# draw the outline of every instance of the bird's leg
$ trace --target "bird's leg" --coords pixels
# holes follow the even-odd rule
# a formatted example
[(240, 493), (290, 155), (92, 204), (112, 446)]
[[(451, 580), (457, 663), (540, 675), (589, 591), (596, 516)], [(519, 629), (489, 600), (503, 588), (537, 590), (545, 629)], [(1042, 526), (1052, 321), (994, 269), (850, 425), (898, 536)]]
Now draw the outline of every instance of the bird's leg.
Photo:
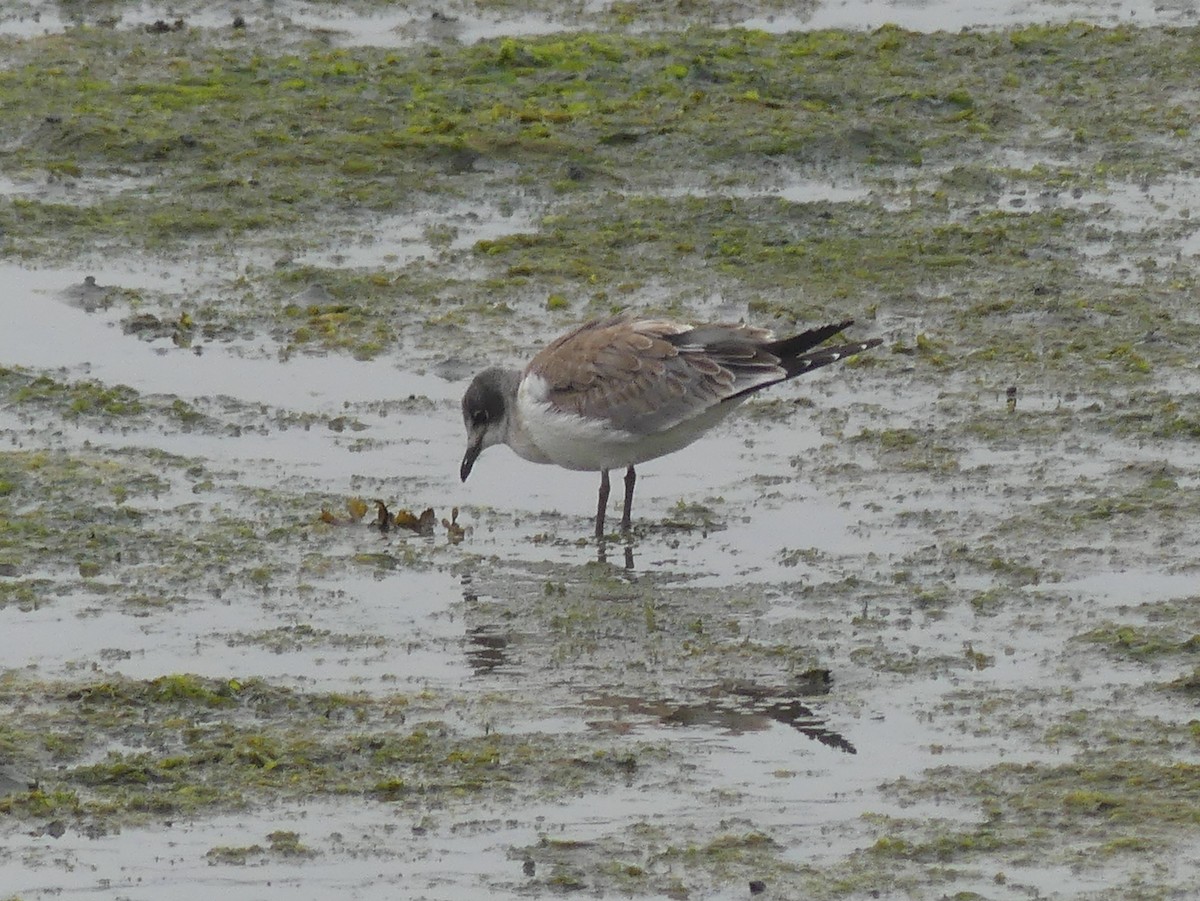
[(631, 529), (631, 513), (634, 488), (636, 480), (636, 474), (632, 464), (627, 470), (624, 481), (625, 487), (625, 493), (622, 523), (621, 527), (623, 532), (628, 533)]
[(596, 518), (596, 527), (595, 534), (597, 539), (602, 539), (604, 535), (604, 525), (607, 505), (610, 493), (610, 482), (608, 470), (602, 470)]

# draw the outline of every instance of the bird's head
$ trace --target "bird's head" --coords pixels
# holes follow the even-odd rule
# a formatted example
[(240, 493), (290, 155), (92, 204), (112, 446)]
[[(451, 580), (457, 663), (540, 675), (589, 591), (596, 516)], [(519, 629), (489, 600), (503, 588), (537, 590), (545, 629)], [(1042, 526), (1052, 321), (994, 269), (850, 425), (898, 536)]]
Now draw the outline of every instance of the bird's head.
[(467, 448), (460, 469), (461, 480), (465, 481), (470, 473), (475, 461), (483, 450), (492, 445), (505, 442), (508, 433), (510, 404), (515, 395), (516, 384), (519, 380), (519, 372), (498, 368), (491, 368), (480, 373), (474, 378), (464, 395), (462, 402), (462, 414), (467, 433)]

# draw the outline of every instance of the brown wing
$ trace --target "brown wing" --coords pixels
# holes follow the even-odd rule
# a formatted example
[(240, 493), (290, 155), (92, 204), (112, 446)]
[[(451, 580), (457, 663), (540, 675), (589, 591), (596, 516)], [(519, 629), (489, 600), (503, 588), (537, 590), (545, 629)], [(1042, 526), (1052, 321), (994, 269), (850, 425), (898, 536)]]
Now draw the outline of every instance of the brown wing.
[(765, 330), (730, 324), (710, 324), (693, 327), (668, 321), (641, 319), (625, 314), (590, 322), (554, 341), (532, 360), (527, 371), (540, 375), (549, 385), (548, 403), (561, 411), (610, 422), (614, 427), (644, 435), (666, 430), (756, 386), (779, 380), (787, 376), (777, 357), (764, 348), (771, 335)]

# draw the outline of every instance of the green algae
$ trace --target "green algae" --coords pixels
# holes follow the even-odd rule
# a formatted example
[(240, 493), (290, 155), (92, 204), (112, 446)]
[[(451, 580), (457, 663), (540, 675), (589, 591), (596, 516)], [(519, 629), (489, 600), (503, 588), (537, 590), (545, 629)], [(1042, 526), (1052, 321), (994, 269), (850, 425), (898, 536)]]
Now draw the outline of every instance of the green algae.
[[(438, 799), (594, 790), (619, 774), (625, 778), (661, 755), (652, 745), (615, 755), (598, 752), (572, 765), (571, 743), (550, 736), (459, 733), (437, 717), (437, 698), (296, 692), (256, 679), (205, 679), (187, 674), (174, 674), (143, 682), (119, 678), (79, 685), (43, 684), (8, 677), (0, 687), (7, 753), (22, 761), (53, 760), (54, 768), (43, 772), (37, 789), (0, 798), (0, 812), (22, 818), (64, 817), (76, 824), (96, 819), (108, 824), (139, 823), (147, 817), (242, 809), (265, 800), (352, 796), (388, 803), (436, 805)], [(110, 751), (97, 762), (84, 763), (107, 745), (140, 745), (153, 751)], [(24, 710), (23, 700), (34, 694), (40, 699), (36, 710)], [(21, 727), (41, 723), (36, 732)]]
[[(106, 198), (83, 209), (23, 200), (4, 223), (16, 244), (33, 249), (32, 236), (103, 230), (153, 247), (215, 232), (231, 235), (296, 225), (316, 209), (352, 205), (387, 210), (430, 179), (443, 180), (447, 156), (467, 151), (486, 160), (514, 159), (552, 184), (563, 155), (587, 172), (661, 172), (643, 164), (664, 154), (702, 152), (710, 165), (776, 157), (799, 164), (846, 159), (870, 166), (932, 164), (951, 155), (958, 164), (1002, 144), (1056, 152), (1051, 135), (1074, 132), (1076, 144), (1118, 145), (1123, 153), (1106, 156), (1105, 177), (1171, 171), (1194, 162), (1176, 98), (1195, 51), (1185, 32), (1065, 26), (1010, 32), (922, 35), (887, 28), (871, 33), (814, 32), (783, 35), (696, 28), (668, 36), (593, 34), (498, 40), (460, 47), (421, 48), (403, 54), (374, 48), (332, 49), (310, 41), (272, 55), (198, 28), (168, 36), (90, 27), (28, 41), (0, 77), (0, 125), (24, 138), (4, 157), (9, 172), (56, 168), (101, 175), (133, 168), (160, 174), (163, 191)], [(1106, 112), (1102, 131), (1091, 109), (1101, 102)]]
[[(1178, 825), (1191, 832), (1200, 826), (1194, 802), (1200, 787), (1197, 766), (1184, 762), (1131, 759), (1084, 759), (1066, 764), (1001, 764), (970, 775), (947, 770), (930, 772), (926, 781), (897, 783), (893, 788), (907, 797), (939, 797), (952, 790), (945, 777), (966, 777), (968, 781), (960, 785), (958, 796), (976, 799), (985, 818), (1006, 831), (1015, 830), (1022, 843), (1037, 843), (1031, 850), (1042, 849), (1074, 859), (1103, 851), (1120, 851), (1122, 846), (1108, 844), (1134, 827), (1142, 838), (1167, 835)], [(1065, 835), (1058, 830), (1070, 822), (1075, 826)]]
[(215, 430), (219, 428), (217, 419), (197, 409), (194, 403), (176, 397), (146, 396), (126, 385), (109, 385), (93, 379), (66, 380), (55, 374), (40, 372), (19, 367), (0, 367), (0, 407), (7, 407), (25, 418), (42, 420), (46, 415), (114, 430), (146, 426), (155, 420), (165, 420), (177, 426)]
[(713, 837), (703, 837), (684, 827), (669, 828), (651, 821), (638, 821), (624, 832), (605, 835), (598, 840), (582, 841), (544, 835), (536, 844), (512, 849), (509, 856), (533, 863), (540, 875), (535, 883), (554, 891), (583, 890), (685, 898), (712, 885), (746, 885), (752, 881), (764, 881), (776, 887), (796, 887), (804, 869), (781, 859), (782, 846), (766, 833), (750, 828), (747, 822), (735, 818), (721, 823), (721, 830)]
[[(966, 824), (956, 817), (939, 815), (935, 806), (928, 817), (872, 814), (864, 818), (878, 837), (838, 865), (810, 868), (808, 888), (814, 898), (855, 897), (905, 884), (911, 892), (937, 884), (945, 894), (962, 881), (977, 883), (983, 873), (997, 885), (1021, 881), (1016, 873), (1038, 862), (1067, 866), (1086, 866), (1097, 872), (1112, 872), (1113, 885), (1122, 884), (1122, 867), (1133, 865), (1152, 848), (1183, 840), (1200, 825), (1193, 808), (1197, 784), (1194, 765), (1115, 758), (1082, 760), (1069, 764), (1004, 764), (978, 769), (941, 768), (930, 770), (920, 779), (902, 779), (885, 787), (906, 804), (934, 802), (974, 810)], [(946, 897), (974, 896), (969, 892)], [(1159, 890), (1147, 888), (1153, 898)], [(1102, 897), (1123, 897), (1122, 892)]]
[(219, 864), (245, 866), (251, 859), (260, 860), (272, 858), (299, 859), (315, 857), (317, 852), (303, 844), (299, 833), (288, 830), (277, 830), (266, 835), (266, 846), (259, 844), (247, 846), (220, 846), (210, 849), (205, 856), (210, 863)]
[[(555, 298), (551, 310), (603, 311), (654, 294), (660, 307), (686, 307), (697, 291), (692, 273), (746, 301), (757, 318), (793, 320), (832, 314), (846, 303), (884, 309), (915, 303), (936, 328), (921, 333), (912, 352), (924, 365), (1050, 366), (1083, 383), (1143, 377), (1165, 362), (1139, 340), (1165, 323), (1160, 310), (1178, 303), (1195, 279), (1169, 263), (1145, 271), (1147, 283), (1134, 292), (1081, 269), (1077, 249), (1102, 239), (1131, 260), (1154, 255), (1153, 245), (1066, 207), (995, 209), (995, 195), (1008, 183), (1055, 194), (1192, 171), (1194, 151), (1174, 118), (1154, 119), (1154, 101), (1178, 103), (1178, 77), (1195, 54), (1186, 30), (1113, 29), (1069, 25), (1000, 32), (918, 35), (888, 27), (869, 34), (819, 32), (782, 35), (697, 28), (669, 35), (584, 34), (424, 48), (405, 54), (371, 48), (337, 49), (302, 41), (272, 55), (200, 28), (166, 36), (91, 27), (30, 41), (0, 78), (0, 122), (22, 138), (0, 160), (15, 175), (59, 164), (65, 147), (85, 179), (136, 170), (155, 180), (154, 190), (127, 190), (78, 207), (27, 196), (0, 210), (9, 254), (41, 256), (72, 246), (135, 245), (155, 253), (199, 241), (221, 248), (250, 239), (282, 255), (279, 269), (248, 274), (232, 302), (197, 304), (196, 318), (215, 338), (245, 330), (268, 330), (286, 351), (340, 351), (365, 359), (393, 350), (414, 319), (437, 327), (450, 347), (469, 347), (472, 323), (481, 313), (511, 311), (514, 331), (534, 321), (527, 297)], [(568, 192), (533, 190), (551, 209), (534, 230), (482, 239), (467, 256), (431, 237), (451, 272), (433, 273), (423, 266), (377, 267), (348, 276), (288, 261), (328, 239), (309, 222), (342, 227), (368, 211), (417, 211), (440, 196), (463, 198), (498, 188), (489, 167), (516, 162), (527, 185), (571, 185)], [(876, 189), (877, 197), (855, 203), (721, 196), (723, 188), (758, 187), (776, 163), (793, 170), (834, 160)], [(657, 175), (697, 160), (727, 180), (691, 196), (662, 196)], [(292, 285), (330, 281), (334, 304), (279, 304)], [(1180, 359), (1196, 328), (1172, 321), (1179, 333), (1171, 354)], [(1000, 146), (1030, 158), (1025, 168), (993, 159)], [(74, 111), (50, 105), (60, 91), (77, 98)], [(484, 263), (484, 277), (462, 277), (472, 258)], [(1147, 78), (1107, 81), (1118, 71), (1146, 72)], [(474, 162), (455, 171), (447, 163), (465, 152)], [(1186, 430), (1193, 417), (1182, 415), (1164, 427)], [(1055, 143), (1065, 130), (1077, 136), (1065, 150)], [(1044, 164), (1043, 155), (1081, 161)]]
[(263, 647), (275, 653), (283, 653), (313, 647), (343, 648), (386, 647), (387, 641), (382, 636), (358, 635), (334, 632), (328, 629), (317, 628), (306, 622), (252, 633), (231, 635), (225, 640), (230, 646), (243, 645), (254, 645)]
[[(690, 316), (714, 293), (746, 305), (755, 320), (801, 320), (849, 312), (888, 335), (891, 352), (863, 356), (861, 374), (939, 390), (928, 418), (879, 414), (887, 402), (851, 403), (852, 420), (813, 412), (828, 446), (795, 462), (835, 497), (869, 496), (891, 534), (920, 535), (921, 549), (879, 558), (781, 550), (779, 560), (819, 574), (796, 585), (695, 590), (677, 570), (636, 583), (608, 565), (532, 567), (515, 575), (506, 557), (456, 559), (485, 595), (453, 609), (472, 628), (501, 627), (528, 683), (615, 732), (649, 723), (730, 727), (707, 708), (741, 704), (725, 680), (738, 677), (787, 688), (791, 676), (834, 658), (858, 680), (883, 674), (896, 689), (992, 670), (1001, 650), (981, 635), (944, 654), (906, 645), (962, 612), (1037, 632), (1064, 607), (1052, 583), (1096, 566), (1098, 547), (1117, 546), (1111, 566), (1157, 559), (1150, 547), (1184, 547), (1197, 493), (1187, 470), (1125, 468), (1109, 442), (1194, 442), (1198, 395), (1155, 388), (1159, 377), (1189, 373), (1198, 332), (1189, 312), (1196, 279), (1183, 263), (1132, 264), (1136, 285), (1090, 267), (1079, 247), (1112, 244), (1114, 268), (1195, 231), (1185, 223), (1130, 235), (1090, 209), (995, 208), (1006, 189), (1066, 195), (1194, 171), (1186, 73), (1195, 69), (1194, 33), (1069, 25), (961, 35), (717, 32), (512, 39), (417, 51), (337, 50), (307, 40), (265, 51), (192, 29), (186, 39), (89, 29), (21, 44), (0, 81), (0, 123), (19, 138), (0, 158), (6, 175), (84, 180), (139, 174), (153, 183), (82, 208), (35, 197), (0, 206), (6, 254), (44, 260), (66, 249), (266, 249), (279, 260), (187, 308), (212, 336), (268, 336), (286, 351), (373, 357), (416, 342), (414, 364), (480, 347), (480, 322), (490, 331), (487, 353), (527, 353), (540, 335), (628, 302)], [(115, 826), (327, 796), (425, 811), (605, 791), (668, 755), (627, 739), (595, 759), (596, 733), (480, 735), (460, 724), (464, 698), (402, 695), (382, 699), (289, 691), (269, 680), (169, 675), (143, 682), (79, 675), (69, 686), (31, 682), (10, 695), (31, 707), (0, 719), (0, 751), (44, 775), (42, 788), (8, 800), (19, 823), (50, 817)], [(946, 717), (947, 733), (1017, 736), (1055, 752), (1054, 764), (946, 769), (889, 789), (905, 802), (932, 798), (979, 821), (867, 817), (868, 838), (826, 866), (799, 865), (788, 832), (744, 819), (685, 828), (634, 823), (597, 842), (552, 838), (524, 852), (545, 865), (536, 889), (696, 895), (760, 878), (782, 897), (861, 897), (870, 892), (944, 893), (1047, 860), (1085, 867), (1162, 854), (1194, 831), (1195, 775), (1171, 759), (1195, 751), (1196, 725), (1072, 708), (1070, 674), (1043, 695), (1010, 699), (982, 684), (921, 715)], [(200, 460), (94, 450), (4, 454), (0, 598), (24, 611), (79, 590), (136, 614), (186, 609), (208, 595), (279, 601), (301, 570), (299, 595), (319, 606), (332, 580), (359, 567), (377, 576), (427, 565), (426, 547), (376, 550), (313, 521), (330, 498), (297, 488), (239, 489)], [(434, 234), (435, 261), (355, 270), (294, 262), (347, 221), (451, 198), (470, 203), (496, 189), (495, 165), (549, 205), (534, 224), (454, 252)], [(5, 404), (18, 413), (99, 425), (230, 428), (231, 416), (57, 373), (5, 372)], [(1194, 630), (1177, 610), (1160, 625), (1127, 624), (1126, 612), (1049, 655), (1065, 669), (1108, 655), (1156, 664), (1186, 662)], [(873, 195), (849, 204), (741, 195), (810, 165), (851, 172)], [(226, 638), (270, 649), (387, 647), (387, 637), (308, 627), (301, 621)], [(1043, 458), (1085, 446), (1104, 452), (1105, 478), (1047, 484)], [(681, 501), (689, 525), (737, 524), (745, 497)], [(215, 863), (249, 862), (304, 843), (255, 835), (249, 844), (212, 849)], [(539, 541), (561, 551), (576, 520), (545, 516)], [(196, 499), (161, 512), (141, 502), (174, 487)], [(330, 288), (332, 303), (289, 302), (296, 289), (316, 281)], [(1166, 682), (1168, 704), (1196, 696), (1194, 674)], [(805, 611), (781, 622), (765, 615), (780, 593)], [(658, 555), (671, 543), (652, 527), (636, 536)], [(702, 172), (696, 194), (654, 194)], [(520, 688), (499, 687), (495, 704), (529, 702)], [(1016, 412), (1004, 413), (1003, 387), (1020, 383)], [(469, 514), (511, 529), (510, 514), (475, 510)], [(52, 715), (49, 732), (34, 721), (35, 703)], [(647, 5), (623, 4), (617, 15), (641, 17)], [(121, 297), (131, 307), (177, 300)], [(1112, 539), (1134, 529), (1143, 545)], [(734, 788), (713, 797), (734, 807)], [(1040, 704), (1062, 721), (1040, 722)]]
[(1200, 650), (1200, 634), (1181, 634), (1175, 627), (1149, 627), (1126, 624), (1108, 623), (1077, 636), (1077, 640), (1101, 646), (1111, 654), (1136, 660), (1144, 660), (1192, 654)]
[[(201, 597), (248, 589), (260, 593), (294, 581), (309, 539), (327, 550), (338, 547), (332, 558), (346, 566), (356, 549), (342, 546), (339, 532), (319, 522), (321, 508), (335, 506), (326, 495), (287, 496), (229, 483), (227, 475), (209, 471), (202, 462), (165, 453), (129, 448), (121, 451), (85, 450), (6, 451), (0, 454), (0, 474), (11, 486), (0, 522), (0, 560), (16, 578), (0, 581), (0, 600), (26, 610), (81, 594), (107, 597), (133, 614), (194, 603)], [(405, 545), (395, 563), (407, 566), (421, 563), (419, 550)], [(180, 498), (164, 505), (159, 499), (166, 494)]]

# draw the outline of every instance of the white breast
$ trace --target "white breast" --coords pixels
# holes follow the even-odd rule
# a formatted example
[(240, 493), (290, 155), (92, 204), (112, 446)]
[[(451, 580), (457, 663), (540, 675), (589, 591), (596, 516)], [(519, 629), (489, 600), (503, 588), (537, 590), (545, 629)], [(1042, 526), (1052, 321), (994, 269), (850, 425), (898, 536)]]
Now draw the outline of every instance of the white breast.
[(690, 444), (732, 411), (741, 401), (726, 402), (709, 408), (698, 415), (667, 430), (646, 434), (638, 434), (612, 427), (607, 420), (597, 420), (559, 411), (546, 402), (548, 384), (537, 374), (528, 374), (522, 381), (517, 394), (516, 415), (517, 421), (508, 442), (521, 457), (538, 462), (548, 461), (568, 469), (590, 471), (624, 468), (676, 451)]

